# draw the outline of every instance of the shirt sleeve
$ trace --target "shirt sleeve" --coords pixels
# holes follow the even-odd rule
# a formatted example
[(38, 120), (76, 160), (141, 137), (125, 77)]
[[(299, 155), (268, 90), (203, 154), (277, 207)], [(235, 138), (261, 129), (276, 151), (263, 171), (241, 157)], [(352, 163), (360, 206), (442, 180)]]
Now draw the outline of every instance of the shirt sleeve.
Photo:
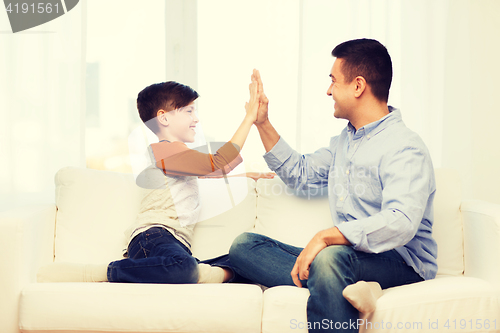
[(328, 176), (330, 168), (333, 162), (334, 156), (332, 152), (332, 147), (336, 146), (338, 137), (333, 137), (329, 148), (322, 148), (311, 154), (302, 155), (290, 147), (281, 136), (280, 139), (272, 149), (263, 156), (270, 169), (276, 172), (279, 177), (291, 188), (299, 190), (305, 190), (327, 186), (328, 182)]
[(218, 149), (215, 154), (204, 153), (187, 147), (184, 143), (178, 142), (161, 142), (151, 145), (151, 149), (156, 167), (162, 170), (166, 175), (177, 176), (217, 176), (226, 174), (233, 170), (236, 166), (243, 161), (239, 153), (240, 149), (236, 144), (228, 142)]
[(337, 228), (350, 242), (356, 250), (372, 253), (379, 253), (403, 246), (413, 239), (421, 226), (432, 225), (432, 221), (423, 221), (428, 202), (433, 199), (435, 190), (435, 183), (433, 167), (428, 152), (412, 147), (406, 147), (382, 161), (379, 174), (382, 185), (382, 203), (380, 212), (369, 217), (338, 224)]

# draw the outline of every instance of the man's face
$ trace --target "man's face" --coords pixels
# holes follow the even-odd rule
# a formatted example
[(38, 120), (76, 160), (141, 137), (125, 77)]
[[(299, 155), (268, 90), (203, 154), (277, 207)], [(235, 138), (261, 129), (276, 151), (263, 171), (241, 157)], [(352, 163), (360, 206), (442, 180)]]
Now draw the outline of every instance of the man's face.
[(327, 95), (332, 97), (335, 103), (334, 106), (335, 111), (334, 114), (335, 118), (349, 119), (349, 115), (351, 111), (352, 107), (353, 97), (351, 93), (350, 88), (351, 84), (344, 81), (344, 76), (341, 70), (343, 59), (337, 58), (334, 63), (331, 70), (330, 76), (332, 81), (330, 86), (327, 91)]
[(171, 137), (174, 141), (189, 142), (194, 142), (196, 132), (195, 131), (196, 125), (199, 121), (195, 113), (194, 101), (190, 103), (190, 104), (182, 108), (176, 110), (170, 111), (163, 115), (168, 119), (168, 130)]

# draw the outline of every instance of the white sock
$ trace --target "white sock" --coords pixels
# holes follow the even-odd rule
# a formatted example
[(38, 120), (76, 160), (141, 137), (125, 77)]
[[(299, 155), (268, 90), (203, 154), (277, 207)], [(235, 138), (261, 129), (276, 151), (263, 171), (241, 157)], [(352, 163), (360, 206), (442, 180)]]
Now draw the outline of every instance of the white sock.
[(199, 274), (198, 284), (199, 283), (223, 283), (224, 279), (224, 271), (221, 267), (211, 266), (207, 264), (198, 264)]
[(342, 294), (357, 310), (363, 313), (368, 313), (373, 312), (376, 308), (376, 303), (378, 298), (383, 294), (382, 290), (380, 286), (377, 282), (372, 282), (358, 281), (357, 283), (349, 285), (344, 289)]
[(66, 263), (51, 263), (40, 268), (37, 274), (37, 282), (107, 282), (107, 272), (108, 264), (88, 264)]

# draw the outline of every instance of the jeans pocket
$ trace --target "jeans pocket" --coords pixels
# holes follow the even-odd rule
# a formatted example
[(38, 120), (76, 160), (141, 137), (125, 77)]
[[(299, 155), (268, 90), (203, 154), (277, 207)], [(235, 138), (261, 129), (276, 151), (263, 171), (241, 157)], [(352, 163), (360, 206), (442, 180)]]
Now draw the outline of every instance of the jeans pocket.
[(142, 233), (144, 234), (144, 238), (146, 242), (150, 242), (162, 237), (163, 237), (165, 230), (161, 228), (151, 228)]
[(129, 245), (128, 250), (128, 258), (133, 259), (137, 259), (144, 258), (144, 253), (142, 243), (144, 242), (140, 240), (136, 240)]
[(140, 242), (140, 247), (139, 251), (137, 255), (139, 256), (139, 254), (141, 258), (147, 258), (151, 256), (149, 255), (151, 251), (148, 248), (144, 247)]
[(151, 251), (151, 247), (155, 245), (154, 244), (153, 240), (162, 237), (161, 233), (162, 232), (151, 230), (155, 228), (151, 228), (141, 233), (134, 238), (130, 243), (128, 249), (128, 258), (133, 259), (140, 259), (149, 257)]

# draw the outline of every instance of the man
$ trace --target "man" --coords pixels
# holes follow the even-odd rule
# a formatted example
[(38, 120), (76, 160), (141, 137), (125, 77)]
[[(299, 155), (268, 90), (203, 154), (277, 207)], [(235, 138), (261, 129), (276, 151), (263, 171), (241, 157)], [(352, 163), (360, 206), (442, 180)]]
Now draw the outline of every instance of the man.
[[(376, 281), (383, 289), (434, 278), (437, 271), (437, 245), (432, 237), (433, 203), (435, 188), (434, 172), (429, 152), (420, 137), (405, 126), (399, 110), (387, 105), (392, 75), (392, 63), (386, 48), (376, 40), (360, 39), (345, 42), (336, 46), (332, 52), (335, 59), (330, 75), (332, 82), (326, 94), (334, 99), (334, 117), (350, 121), (340, 135), (332, 138), (329, 147), (320, 149), (312, 154), (302, 155), (292, 149), (271, 125), (267, 115), (268, 100), (262, 91), (258, 117), (256, 124), (266, 151), (265, 160), (287, 185), (296, 189), (304, 189), (328, 186), (328, 191), (333, 227), (316, 233), (304, 249), (284, 244), (264, 236), (250, 233), (241, 234), (234, 242), (230, 251), (230, 259), (237, 272), (250, 279), (266, 286), (287, 285), (306, 286), (311, 293), (307, 304), (308, 327), (310, 332), (340, 329), (345, 332), (357, 332), (358, 311), (341, 295), (344, 288), (359, 281)], [(262, 82), (257, 72), (257, 80), (261, 91)]]

